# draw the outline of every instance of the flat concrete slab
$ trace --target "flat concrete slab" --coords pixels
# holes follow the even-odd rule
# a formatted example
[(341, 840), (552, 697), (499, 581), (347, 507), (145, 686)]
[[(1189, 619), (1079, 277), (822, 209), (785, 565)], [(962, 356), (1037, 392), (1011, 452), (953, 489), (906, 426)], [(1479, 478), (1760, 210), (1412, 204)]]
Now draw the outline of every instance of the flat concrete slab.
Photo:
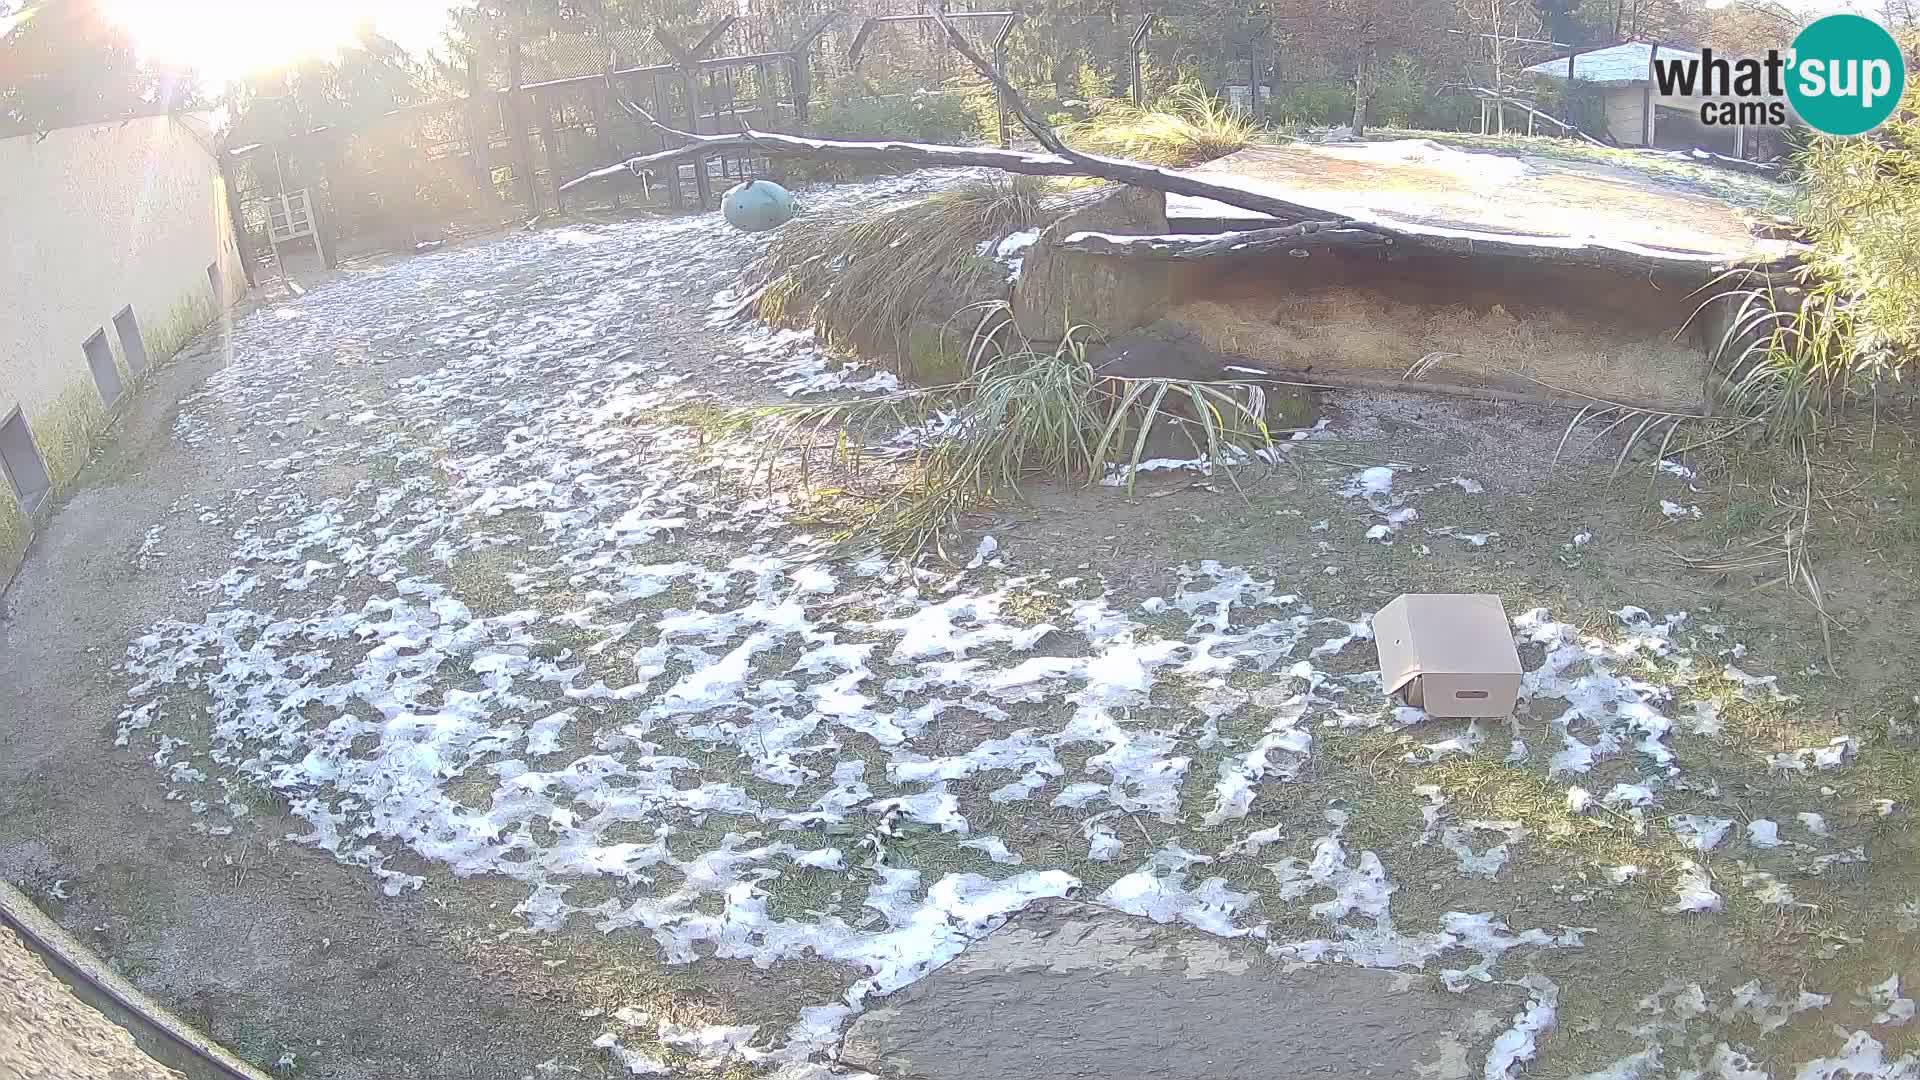
[[(1754, 236), (1746, 210), (1680, 180), (1669, 180), (1629, 167), (1533, 155), (1465, 150), (1422, 138), (1358, 143), (1256, 145), (1190, 170), (1197, 176), (1392, 227), (1453, 235), (1480, 234), (1512, 241), (1532, 238), (1554, 247), (1585, 243), (1730, 260), (1784, 255), (1792, 245)], [(1170, 221), (1203, 221), (1261, 219), (1252, 212), (1189, 196), (1171, 196), (1166, 206)], [(1742, 184), (1764, 186), (1762, 181), (1741, 177)]]
[(842, 1061), (884, 1076), (917, 1080), (1060, 1080), (1130, 1078), (1180, 1080), (1242, 1076), (1415, 1077), (1450, 1080), (1480, 1073), (1475, 1065), (1526, 995), (1509, 987), (1487, 986), (1456, 996), (1428, 976), (1339, 966), (1282, 970), (1256, 942), (1221, 939), (1193, 929), (1164, 926), (1101, 906), (1073, 901), (1051, 901), (1029, 907), (945, 967), (858, 1018), (843, 1043)]

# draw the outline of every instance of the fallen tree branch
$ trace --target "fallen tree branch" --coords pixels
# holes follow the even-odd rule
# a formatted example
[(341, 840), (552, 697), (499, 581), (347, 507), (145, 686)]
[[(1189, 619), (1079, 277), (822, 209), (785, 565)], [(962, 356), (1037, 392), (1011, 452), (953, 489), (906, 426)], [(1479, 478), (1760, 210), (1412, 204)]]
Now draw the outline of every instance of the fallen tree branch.
[(1193, 260), (1230, 255), (1299, 251), (1303, 255), (1309, 248), (1360, 247), (1384, 247), (1396, 241), (1385, 233), (1363, 225), (1349, 225), (1334, 221), (1311, 221), (1284, 227), (1215, 234), (1177, 234), (1158, 236), (1120, 235), (1087, 231), (1071, 233), (1056, 244), (1052, 250), (1097, 256), (1174, 260)]
[(1511, 97), (1499, 91), (1475, 86), (1470, 88), (1471, 92), (1482, 99), (1498, 101), (1503, 105), (1517, 108), (1537, 119), (1554, 125), (1594, 146), (1604, 148), (1609, 145), (1578, 127), (1533, 107), (1525, 102)]
[(636, 157), (585, 174), (561, 186), (562, 193), (595, 182), (671, 166), (723, 152), (750, 152), (772, 157), (793, 157), (918, 168), (953, 167), (984, 167), (1037, 176), (1082, 176), (1207, 199), (1265, 215), (1286, 223), (1329, 219), (1327, 211), (1147, 165), (1077, 154), (1070, 158), (1055, 154), (894, 141), (838, 140), (816, 139), (748, 129), (733, 134), (699, 135), (678, 131), (655, 122), (656, 127), (688, 141), (686, 145)]
[[(1379, 223), (1311, 221), (1290, 226), (1223, 233), (1143, 236), (1086, 231), (1066, 235), (1054, 249), (1102, 257), (1189, 261), (1240, 255), (1339, 248), (1393, 247), (1401, 251), (1445, 254), (1465, 257), (1548, 261), (1556, 264), (1640, 273), (1655, 272), (1709, 281), (1730, 269), (1723, 255), (1672, 251), (1627, 244), (1610, 245), (1602, 241), (1547, 237), (1531, 241), (1497, 234), (1460, 231), (1431, 232)], [(1792, 253), (1775, 260), (1735, 266), (1762, 275), (1792, 262)]]
[(937, 3), (931, 15), (958, 51), (1005, 97), (1022, 123), (1045, 150), (1041, 153), (891, 141), (822, 140), (744, 129), (734, 134), (706, 135), (671, 128), (634, 102), (616, 97), (627, 112), (685, 144), (590, 172), (561, 186), (561, 191), (626, 174), (640, 175), (654, 167), (673, 166), (714, 153), (750, 151), (772, 157), (793, 156), (861, 163), (931, 167), (983, 167), (1040, 176), (1082, 176), (1206, 199), (1269, 216), (1283, 223), (1345, 218), (1312, 207), (1130, 161), (1085, 154), (1068, 147), (1045, 121), (1038, 117), (1023, 97), (959, 34)]

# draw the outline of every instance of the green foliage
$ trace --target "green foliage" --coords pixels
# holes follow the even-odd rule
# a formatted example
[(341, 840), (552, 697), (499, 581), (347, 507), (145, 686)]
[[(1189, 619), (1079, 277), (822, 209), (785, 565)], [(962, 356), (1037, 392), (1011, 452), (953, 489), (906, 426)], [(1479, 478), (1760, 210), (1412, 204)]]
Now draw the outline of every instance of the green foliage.
[[(1409, 57), (1401, 55), (1385, 66), (1369, 106), (1369, 121), (1383, 126), (1427, 130), (1464, 130), (1477, 124), (1478, 102), (1470, 93), (1436, 92), (1432, 73)], [(1351, 94), (1345, 102), (1346, 120), (1351, 120)]]
[(964, 89), (951, 89), (873, 96), (836, 96), (819, 107), (811, 124), (813, 133), (827, 137), (908, 139), (914, 141), (954, 144), (974, 144), (983, 140), (991, 130), (982, 128)]
[[(982, 87), (962, 99), (981, 141), (997, 145), (999, 137), (999, 108), (996, 95), (986, 88)], [(1019, 130), (1019, 121), (1009, 113), (1007, 119), (1011, 129), (1016, 134)], [(1029, 95), (1029, 102), (1045, 114), (1046, 107)]]
[(1353, 91), (1351, 85), (1343, 82), (1322, 81), (1291, 84), (1274, 95), (1269, 104), (1269, 116), (1274, 123), (1284, 126), (1326, 126), (1351, 122), (1353, 108)]
[(1858, 306), (1844, 302), (1839, 287), (1829, 281), (1810, 290), (1796, 288), (1776, 289), (1771, 283), (1737, 292), (1741, 304), (1721, 343), (1721, 351), (1745, 341), (1739, 352), (1721, 360), (1730, 370), (1724, 401), (1733, 412), (1762, 421), (1768, 441), (1781, 445), (1820, 433), (1828, 418), (1852, 393), (1868, 388), (1878, 372), (1862, 362)]
[[(1198, 81), (1190, 76), (1183, 78), (1177, 73), (1169, 71), (1157, 62), (1151, 52), (1143, 52), (1140, 61), (1140, 73), (1143, 89), (1143, 100), (1157, 103), (1172, 90), (1177, 88), (1184, 82)], [(1121, 95), (1130, 98), (1132, 87), (1126, 80), (1130, 78), (1130, 71), (1123, 68), (1119, 78)]]
[[(1868, 397), (1882, 380), (1903, 380), (1920, 354), (1920, 115), (1920, 85), (1909, 82), (1900, 110), (1877, 132), (1858, 138), (1811, 137), (1795, 158), (1804, 182), (1798, 216), (1813, 232), (1812, 250), (1797, 286), (1782, 286), (1771, 280), (1735, 290), (1740, 306), (1718, 345), (1720, 365), (1728, 370), (1725, 400), (1735, 411), (1763, 420), (1771, 442), (1792, 443), (1821, 432), (1848, 403)], [(1735, 270), (1726, 279), (1744, 287), (1743, 272)]]
[[(1089, 110), (1085, 105), (1070, 105), (1063, 100), (1057, 88), (1050, 84), (1042, 84), (1022, 91), (1022, 96), (1041, 117), (1057, 128), (1082, 120)], [(992, 143), (998, 142), (999, 105), (997, 95), (982, 83), (964, 98), (965, 106), (973, 117), (981, 140)], [(1006, 119), (1014, 139), (1024, 137), (1018, 118), (1009, 109)]]
[[(1155, 430), (1174, 425), (1196, 453), (1224, 471), (1273, 445), (1264, 418), (1264, 396), (1258, 387), (1241, 384), (1102, 376), (1088, 363), (1084, 328), (1071, 328), (1059, 344), (1043, 348), (1019, 337), (1003, 305), (994, 305), (979, 321), (972, 338), (969, 374), (959, 383), (857, 401), (775, 408), (772, 414), (789, 419), (785, 436), (769, 450), (769, 465), (795, 446), (831, 445), (835, 465), (858, 473), (873, 464), (864, 447), (895, 437), (903, 428), (927, 430), (938, 423), (940, 433), (915, 448), (909, 483), (867, 506), (842, 537), (906, 553), (936, 548), (962, 512), (989, 504), (1040, 478), (1075, 483), (1098, 483), (1118, 467), (1131, 479)], [(806, 484), (808, 456), (803, 450), (801, 482)], [(1185, 416), (1170, 411), (1177, 402)]]
[(1111, 75), (1103, 72), (1091, 65), (1083, 63), (1076, 72), (1075, 85), (1079, 97), (1090, 104), (1099, 102), (1115, 97), (1115, 78)]
[(1238, 151), (1259, 138), (1259, 128), (1250, 120), (1191, 83), (1177, 89), (1154, 108), (1138, 109), (1126, 102), (1113, 100), (1101, 103), (1085, 121), (1064, 126), (1060, 134), (1073, 145), (1090, 152), (1130, 158), (1163, 166), (1182, 167), (1199, 164)]
[(1857, 363), (1872, 374), (1900, 376), (1911, 366), (1920, 344), (1920, 114), (1920, 80), (1909, 79), (1902, 105), (1878, 132), (1857, 138), (1814, 137), (1796, 159), (1806, 185), (1796, 216), (1814, 231), (1812, 266), (1815, 275), (1833, 283), (1858, 331), (1853, 335)]
[[(1468, 93), (1435, 91), (1435, 73), (1411, 57), (1401, 55), (1383, 66), (1368, 107), (1368, 123), (1393, 128), (1438, 131), (1464, 131), (1478, 127), (1478, 101)], [(1344, 125), (1352, 122), (1354, 103), (1352, 83), (1345, 80), (1323, 80), (1286, 85), (1271, 101), (1267, 113), (1274, 124), (1287, 127)]]

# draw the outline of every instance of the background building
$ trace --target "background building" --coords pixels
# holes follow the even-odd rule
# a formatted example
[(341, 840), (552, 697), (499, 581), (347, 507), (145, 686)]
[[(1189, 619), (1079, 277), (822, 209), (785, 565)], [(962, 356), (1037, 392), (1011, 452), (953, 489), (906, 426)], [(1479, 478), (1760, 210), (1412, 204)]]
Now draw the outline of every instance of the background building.
[(1603, 105), (1606, 130), (1590, 134), (1607, 135), (1621, 146), (1654, 146), (1682, 149), (1699, 148), (1733, 156), (1745, 156), (1748, 129), (1740, 127), (1711, 127), (1699, 123), (1699, 107), (1710, 99), (1705, 96), (1662, 96), (1653, 80), (1652, 63), (1656, 48), (1661, 62), (1700, 59), (1699, 51), (1640, 41), (1631, 41), (1542, 62), (1525, 69), (1531, 75), (1575, 84), (1577, 91), (1599, 93)]

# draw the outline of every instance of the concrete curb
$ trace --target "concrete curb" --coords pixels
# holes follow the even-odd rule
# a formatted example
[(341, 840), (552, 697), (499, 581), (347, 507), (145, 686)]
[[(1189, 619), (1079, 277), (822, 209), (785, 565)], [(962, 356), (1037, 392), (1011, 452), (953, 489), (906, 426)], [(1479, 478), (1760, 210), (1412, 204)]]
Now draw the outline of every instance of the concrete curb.
[(165, 1009), (112, 970), (39, 909), (30, 898), (9, 883), (0, 880), (0, 922), (17, 934), (31, 951), (40, 956), (55, 976), (70, 987), (75, 996), (129, 1032), (139, 1049), (158, 1062), (184, 1074), (191, 1080), (272, 1080), (269, 1076), (218, 1045)]

